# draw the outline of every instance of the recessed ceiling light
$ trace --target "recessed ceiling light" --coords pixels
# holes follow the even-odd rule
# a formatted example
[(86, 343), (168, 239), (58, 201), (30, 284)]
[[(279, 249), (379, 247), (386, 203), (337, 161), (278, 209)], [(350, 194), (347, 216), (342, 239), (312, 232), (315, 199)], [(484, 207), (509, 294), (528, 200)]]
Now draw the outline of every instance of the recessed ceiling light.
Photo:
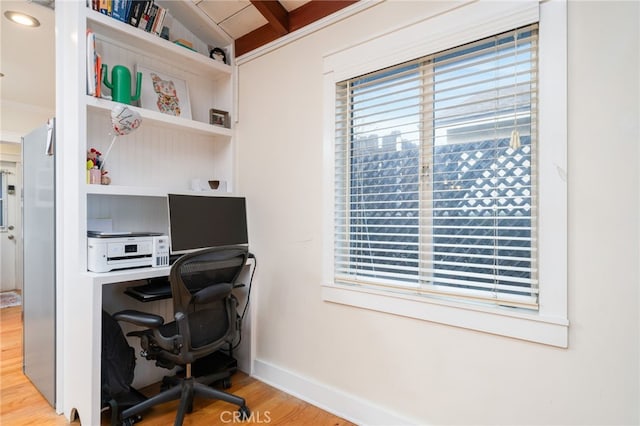
[(10, 11), (6, 11), (4, 14), (5, 17), (11, 21), (25, 26), (32, 27), (36, 27), (40, 26), (40, 22), (36, 18), (21, 12)]

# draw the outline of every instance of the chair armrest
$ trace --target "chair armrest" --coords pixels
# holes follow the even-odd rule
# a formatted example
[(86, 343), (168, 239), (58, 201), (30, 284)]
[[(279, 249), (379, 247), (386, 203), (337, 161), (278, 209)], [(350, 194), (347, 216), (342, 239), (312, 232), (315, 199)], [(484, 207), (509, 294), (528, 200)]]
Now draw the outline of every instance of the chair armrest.
[(113, 314), (113, 317), (118, 321), (123, 321), (135, 324), (136, 325), (149, 328), (157, 328), (164, 324), (164, 318), (161, 316), (149, 313), (132, 310), (124, 310)]

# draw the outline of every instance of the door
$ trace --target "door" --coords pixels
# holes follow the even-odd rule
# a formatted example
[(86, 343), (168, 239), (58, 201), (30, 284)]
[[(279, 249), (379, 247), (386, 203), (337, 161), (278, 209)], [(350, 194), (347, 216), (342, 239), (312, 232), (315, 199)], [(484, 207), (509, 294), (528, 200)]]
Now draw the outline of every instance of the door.
[(18, 269), (18, 254), (21, 250), (20, 207), (20, 192), (16, 162), (0, 161), (0, 281), (0, 291), (6, 291), (18, 289), (22, 290), (22, 275)]

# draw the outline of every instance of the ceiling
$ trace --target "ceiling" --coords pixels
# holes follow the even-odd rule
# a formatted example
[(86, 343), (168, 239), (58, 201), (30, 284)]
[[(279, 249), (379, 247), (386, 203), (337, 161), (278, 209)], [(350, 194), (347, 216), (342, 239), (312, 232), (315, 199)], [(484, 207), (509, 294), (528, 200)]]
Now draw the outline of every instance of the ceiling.
[(236, 56), (240, 56), (268, 43), (288, 34), (357, 2), (356, 0), (214, 0), (192, 0), (195, 5), (235, 42), (235, 50)]
[[(4, 74), (0, 79), (1, 122), (0, 127), (4, 134), (29, 130), (35, 126), (28, 124), (26, 129), (20, 129), (20, 122), (28, 115), (37, 112), (51, 114), (55, 111), (55, 37), (54, 0), (0, 0), (0, 72)], [(193, 3), (208, 25), (223, 31), (234, 41), (236, 56), (240, 56), (357, 2), (352, 0), (186, 0)], [(8, 10), (25, 12), (37, 18), (41, 24), (38, 28), (23, 27), (6, 19), (3, 13)]]
[[(4, 74), (0, 79), (0, 128), (3, 140), (7, 140), (5, 133), (19, 134), (34, 128), (32, 117), (39, 123), (53, 114), (55, 107), (55, 56), (54, 11), (50, 8), (31, 2), (16, 0), (0, 0), (0, 72)], [(24, 12), (39, 20), (41, 26), (34, 28), (25, 27), (5, 19), (4, 14), (7, 10)]]
[[(196, 0), (193, 2), (225, 32), (234, 40), (250, 32), (255, 30), (268, 23), (267, 19), (260, 12), (249, 0), (230, 0), (224, 1), (202, 0)], [(280, 0), (281, 6), (288, 12), (301, 6), (310, 1), (308, 0)]]

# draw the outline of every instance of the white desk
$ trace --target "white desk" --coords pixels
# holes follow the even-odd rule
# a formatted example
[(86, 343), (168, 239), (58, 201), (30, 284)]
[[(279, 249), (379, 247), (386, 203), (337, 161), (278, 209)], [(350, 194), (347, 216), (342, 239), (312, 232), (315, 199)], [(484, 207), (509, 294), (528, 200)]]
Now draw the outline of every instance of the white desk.
[[(63, 307), (66, 334), (59, 341), (65, 342), (62, 351), (65, 355), (63, 368), (64, 380), (64, 413), (68, 420), (72, 419), (78, 414), (83, 425), (100, 425), (101, 395), (101, 313), (105, 302), (122, 304), (118, 309), (132, 308), (156, 313), (152, 306), (158, 306), (165, 311), (160, 313), (167, 321), (172, 320), (172, 308), (166, 309), (171, 303), (171, 299), (143, 303), (121, 293), (125, 287), (135, 285), (129, 282), (170, 275), (170, 267), (149, 267), (101, 273), (85, 272), (80, 275), (81, 279), (77, 282), (66, 284), (74, 290), (65, 293), (74, 295), (64, 300)], [(255, 316), (251, 314), (251, 307), (255, 305), (255, 288), (251, 295), (252, 302), (243, 321), (242, 332), (242, 342), (234, 354), (238, 362), (238, 368), (251, 375), (254, 357), (255, 337), (251, 330), (255, 329), (253, 323)], [(233, 290), (240, 302), (239, 309), (243, 309), (247, 296), (249, 282), (255, 263), (250, 259), (240, 281), (247, 286)], [(140, 382), (140, 376), (149, 373), (138, 367), (147, 362), (136, 353), (136, 380)], [(168, 370), (153, 366), (149, 367), (160, 377), (167, 374)], [(137, 341), (130, 339), (130, 343), (136, 350), (139, 346)], [(92, 303), (78, 303), (78, 301), (92, 301)], [(108, 296), (103, 298), (103, 289)], [(117, 285), (110, 289), (110, 285)]]

